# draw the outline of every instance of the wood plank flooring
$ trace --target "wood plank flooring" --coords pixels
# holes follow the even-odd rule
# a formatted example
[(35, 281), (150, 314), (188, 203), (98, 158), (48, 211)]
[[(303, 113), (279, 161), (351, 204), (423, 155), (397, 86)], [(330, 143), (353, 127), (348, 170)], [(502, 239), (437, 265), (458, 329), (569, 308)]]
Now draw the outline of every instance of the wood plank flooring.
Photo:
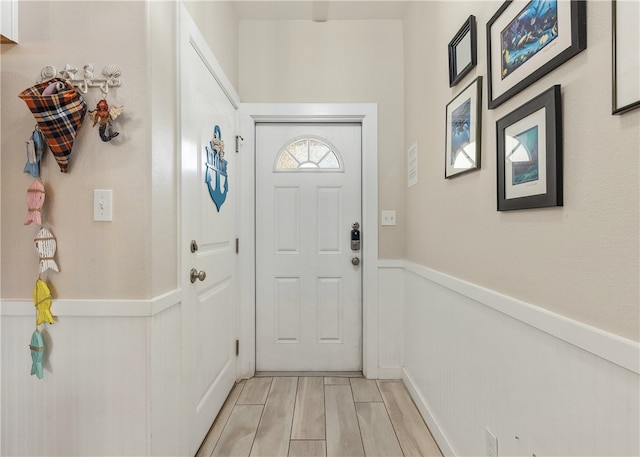
[(195, 457), (259, 457), (349, 457), (442, 456), (426, 425), (401, 381), (377, 381), (351, 376), (289, 376), (257, 377), (236, 384)]

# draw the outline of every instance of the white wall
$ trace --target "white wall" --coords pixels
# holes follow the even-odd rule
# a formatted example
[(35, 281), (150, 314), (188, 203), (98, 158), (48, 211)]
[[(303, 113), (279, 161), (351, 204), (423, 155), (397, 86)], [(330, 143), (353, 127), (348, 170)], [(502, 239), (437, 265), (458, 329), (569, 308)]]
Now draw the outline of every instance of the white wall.
[[(443, 180), (444, 107), (459, 89), (448, 89), (445, 46), (469, 14), (477, 14), (479, 29), (479, 66), (465, 81), (484, 73), (484, 25), (501, 3), (497, 2), (412, 2), (404, 24), (398, 21), (313, 23), (265, 21), (239, 23), (240, 45), (225, 27), (207, 38), (218, 45), (226, 40), (239, 49), (238, 82), (243, 102), (379, 102), (380, 208), (399, 210), (397, 228), (380, 227), (380, 258), (408, 258), (380, 269), (380, 322), (385, 322), (379, 350), (381, 374), (397, 375), (404, 358), (404, 377), (444, 448), (462, 454), (484, 454), (484, 426), (497, 433), (503, 454), (638, 454), (638, 370), (614, 360), (620, 347), (637, 356), (638, 324), (638, 131), (640, 111), (614, 117), (609, 114), (610, 3), (588, 1), (589, 49), (493, 112), (484, 111), (483, 169), (455, 180)], [(177, 219), (174, 120), (174, 88), (172, 33), (171, 3), (107, 2), (21, 2), (20, 45), (2, 45), (0, 214), (2, 326), (2, 454), (173, 454), (180, 447), (175, 436), (178, 380), (171, 376), (178, 361), (180, 295), (177, 270)], [(59, 320), (50, 330), (52, 345), (44, 381), (28, 376), (30, 361), (26, 346), (33, 328), (31, 294), (37, 263), (31, 228), (24, 227), (24, 193), (31, 181), (23, 172), (25, 143), (34, 121), (17, 93), (34, 82), (43, 65), (120, 64), (124, 86), (113, 92), (113, 102), (125, 104), (119, 143), (103, 144), (87, 123), (78, 138), (70, 176), (62, 176), (49, 155), (43, 173), (51, 189), (46, 213), (59, 242), (60, 273), (53, 275)], [(502, 214), (495, 213), (495, 120), (556, 82), (563, 83), (565, 130), (565, 208)], [(494, 310), (501, 292), (516, 309), (550, 310), (556, 323), (568, 316), (573, 326), (594, 325), (595, 349), (581, 347), (538, 326)], [(414, 273), (425, 266), (437, 276), (443, 271), (487, 289), (490, 299), (470, 299), (454, 287)], [(92, 189), (114, 188), (114, 223), (104, 225), (91, 222)], [(417, 139), (420, 153), (420, 184), (404, 193), (404, 150)], [(513, 253), (515, 229), (532, 240), (527, 263)], [(474, 228), (467, 244), (450, 245), (450, 234)], [(227, 55), (222, 63), (233, 79), (234, 58)], [(614, 356), (608, 357), (601, 341), (612, 342)], [(395, 293), (383, 284), (405, 284)], [(234, 20), (226, 5), (217, 10)], [(141, 27), (152, 16), (155, 26)], [(115, 420), (103, 425), (104, 413)]]
[(405, 263), (400, 260), (387, 260), (381, 262), (378, 269), (378, 354), (379, 378), (400, 379), (402, 375), (403, 358), (405, 341), (404, 334), (404, 314), (406, 297), (405, 292), (405, 279), (402, 267)]
[[(418, 141), (420, 183), (406, 191), (406, 258), (411, 261), (529, 302), (571, 318), (634, 340), (640, 340), (639, 182), (640, 110), (620, 116), (611, 116), (611, 2), (587, 2), (587, 49), (494, 110), (487, 110), (486, 55), (486, 24), (502, 3), (498, 1), (466, 2), (411, 2), (404, 25), (405, 71), (405, 147)], [(555, 84), (562, 84), (564, 135), (564, 207), (508, 212), (496, 212), (496, 120)], [(445, 105), (478, 75), (484, 76), (482, 147), (482, 169), (453, 179), (444, 180)], [(476, 69), (454, 88), (448, 88), (447, 44), (470, 14), (476, 15), (478, 27), (478, 63)]]
[[(142, 299), (149, 296), (152, 272), (149, 221), (151, 161), (146, 7), (145, 3), (105, 2), (20, 2), (20, 45), (2, 45), (2, 257), (2, 393), (2, 455), (33, 455), (146, 454), (148, 443), (147, 396), (147, 324), (144, 318), (127, 317), (110, 298)], [(59, 320), (48, 328), (45, 379), (30, 376), (31, 362), (27, 345), (36, 323), (31, 293), (38, 274), (38, 258), (32, 243), (39, 227), (22, 225), (26, 211), (25, 193), (34, 178), (22, 172), (26, 158), (24, 146), (36, 123), (18, 93), (35, 82), (44, 66), (52, 65), (61, 71), (66, 63), (79, 67), (92, 62), (97, 77), (108, 63), (121, 67), (123, 86), (110, 91), (108, 102), (113, 105), (125, 104), (125, 112), (113, 125), (121, 135), (111, 143), (103, 143), (87, 117), (81, 128), (72, 152), (70, 174), (63, 175), (49, 152), (44, 160), (40, 172), (48, 194), (42, 216), (58, 240), (56, 256), (61, 272), (48, 274), (54, 301), (52, 310)], [(93, 189), (113, 189), (113, 223), (93, 223)], [(90, 110), (94, 108), (101, 95), (96, 88), (84, 96)]]
[[(181, 333), (178, 246), (178, 184), (176, 90), (177, 3), (173, 2), (21, 2), (21, 44), (2, 45), (1, 94), (2, 161), (1, 180), (1, 333), (1, 455), (180, 455), (182, 447), (180, 364)], [(115, 63), (122, 69), (122, 87), (110, 90), (109, 103), (126, 105), (124, 113), (113, 125), (121, 135), (110, 143), (102, 143), (87, 117), (74, 146), (70, 174), (62, 175), (49, 152), (41, 173), (48, 193), (43, 215), (57, 238), (60, 273), (49, 273), (56, 324), (47, 327), (44, 380), (29, 375), (31, 364), (28, 348), (35, 317), (31, 296), (37, 273), (38, 258), (32, 243), (38, 228), (21, 225), (26, 211), (25, 193), (33, 178), (21, 172), (25, 162), (24, 143), (33, 130), (34, 119), (17, 93), (35, 82), (45, 64), (62, 69), (65, 63), (81, 66), (93, 62), (98, 76), (104, 65)], [(108, 224), (91, 221), (94, 188), (111, 188), (114, 193), (114, 221)], [(100, 93), (96, 89), (84, 97), (92, 110)], [(237, 38), (224, 36), (233, 45)]]
[(147, 353), (146, 339), (147, 325), (145, 318), (115, 317), (94, 318), (66, 316), (42, 333), (46, 345), (44, 378), (40, 380), (30, 375), (31, 363), (28, 346), (34, 327), (33, 317), (6, 317), (2, 318), (2, 446), (0, 453), (5, 456), (146, 455), (148, 430), (146, 387)]
[[(486, 51), (486, 24), (503, 2), (411, 2), (404, 23), (405, 74), (405, 148), (418, 141), (420, 183), (406, 191), (405, 260), (392, 275), (404, 276), (403, 343), (403, 377), (445, 455), (486, 455), (485, 427), (497, 435), (499, 455), (636, 455), (640, 454), (639, 420), (640, 300), (639, 285), (639, 192), (640, 110), (621, 116), (610, 115), (611, 2), (587, 2), (588, 49), (492, 111), (487, 110)], [(564, 207), (502, 213), (496, 212), (496, 120), (555, 84), (562, 84), (564, 133)], [(448, 180), (444, 180), (445, 105), (478, 75), (484, 76), (481, 170)], [(478, 66), (457, 86), (448, 89), (447, 44), (470, 14), (476, 15), (478, 28)], [(394, 270), (380, 269), (386, 278)]]
[(189, 0), (184, 2), (186, 7), (220, 64), (223, 68), (228, 79), (235, 88), (239, 88), (239, 24), (235, 8), (234, 1), (211, 1)]
[[(298, 102), (321, 103), (378, 103), (379, 205), (381, 209), (396, 209), (399, 221), (403, 220), (403, 201), (402, 182), (404, 174), (403, 160), (403, 67), (402, 22), (397, 20), (363, 21), (330, 21), (323, 23), (299, 20), (295, 21), (240, 21), (240, 78), (239, 91), (242, 102), (294, 103)], [(401, 223), (395, 227), (379, 227), (379, 257), (384, 258), (402, 258), (404, 242)], [(364, 237), (367, 227), (362, 227)]]
[[(2, 60), (3, 161), (2, 165), (3, 237), (3, 298), (29, 298), (37, 275), (37, 254), (31, 245), (37, 229), (22, 224), (26, 212), (25, 195), (34, 178), (22, 172), (26, 158), (24, 144), (33, 130), (35, 122), (25, 103), (17, 97), (18, 93), (34, 84), (44, 66), (52, 65), (61, 71), (67, 63), (80, 68), (87, 63), (92, 63), (98, 76), (106, 64), (117, 64), (122, 70), (122, 87), (111, 90), (108, 100), (111, 105), (125, 105), (124, 114), (113, 124), (121, 136), (109, 143), (102, 142), (88, 117), (78, 133), (71, 157), (70, 173), (62, 174), (50, 153), (44, 158), (41, 175), (48, 193), (42, 214), (58, 241), (57, 259), (62, 272), (51, 276), (57, 296), (69, 298), (143, 298), (147, 292), (149, 264), (147, 240), (150, 228), (144, 222), (149, 203), (149, 178), (151, 174), (147, 71), (146, 30), (145, 4), (118, 2), (25, 2), (20, 5), (21, 44), (13, 46), (3, 45)], [(113, 189), (113, 223), (93, 223), (93, 189)], [(89, 109), (94, 109), (102, 93), (94, 89), (84, 97)], [(101, 19), (87, 22), (88, 16)]]
[(608, 334), (511, 298), (423, 267), (407, 262), (402, 269), (405, 285), (403, 378), (445, 455), (486, 455), (485, 428), (489, 428), (498, 439), (498, 455), (570, 455), (635, 456), (640, 453), (640, 384), (637, 343)]
[(150, 178), (150, 205), (144, 216), (144, 220), (150, 220), (149, 228), (150, 236), (145, 241), (148, 247), (151, 266), (162, 266), (162, 268), (148, 268), (148, 272), (151, 276), (147, 296), (155, 297), (177, 287), (179, 282), (178, 261), (178, 185), (179, 179), (178, 162), (177, 113), (177, 44), (176, 46), (178, 4), (174, 2), (155, 1), (148, 4), (148, 13), (147, 47), (149, 64), (146, 76), (149, 80), (151, 144), (150, 158), (152, 170)]
[[(2, 200), (0, 197), (0, 252), (2, 252)], [(0, 100), (2, 96), (2, 81), (1, 62), (0, 58)], [(0, 292), (2, 289), (2, 265), (0, 261)], [(0, 139), (2, 136), (2, 113), (0, 109)], [(2, 431), (0, 426), (0, 450), (2, 447)], [(0, 410), (2, 410), (2, 396), (0, 390)], [(0, 363), (0, 381), (2, 378), (2, 363)], [(1, 190), (2, 184), (2, 175), (0, 171), (0, 188)], [(0, 170), (2, 166), (2, 156), (0, 153)]]

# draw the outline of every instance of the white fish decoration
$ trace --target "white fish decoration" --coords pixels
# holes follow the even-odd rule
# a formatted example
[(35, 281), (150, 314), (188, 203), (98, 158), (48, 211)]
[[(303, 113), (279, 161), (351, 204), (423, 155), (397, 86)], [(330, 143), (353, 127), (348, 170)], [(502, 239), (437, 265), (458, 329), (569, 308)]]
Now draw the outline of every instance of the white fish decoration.
[(54, 259), (57, 246), (56, 238), (54, 236), (48, 229), (42, 228), (38, 233), (34, 241), (37, 250), (40, 257), (39, 272), (44, 273), (48, 268), (59, 273), (59, 269)]

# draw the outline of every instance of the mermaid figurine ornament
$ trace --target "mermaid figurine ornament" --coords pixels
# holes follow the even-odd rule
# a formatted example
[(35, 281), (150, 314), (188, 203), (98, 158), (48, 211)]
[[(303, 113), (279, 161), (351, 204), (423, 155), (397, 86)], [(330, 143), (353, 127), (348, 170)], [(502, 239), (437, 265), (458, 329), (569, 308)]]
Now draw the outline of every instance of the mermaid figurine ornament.
[(88, 111), (93, 122), (93, 128), (99, 123), (99, 134), (102, 141), (107, 142), (111, 141), (114, 138), (120, 134), (117, 132), (113, 131), (111, 121), (114, 120), (123, 112), (124, 106), (114, 106), (110, 107), (104, 98), (98, 102), (95, 110)]

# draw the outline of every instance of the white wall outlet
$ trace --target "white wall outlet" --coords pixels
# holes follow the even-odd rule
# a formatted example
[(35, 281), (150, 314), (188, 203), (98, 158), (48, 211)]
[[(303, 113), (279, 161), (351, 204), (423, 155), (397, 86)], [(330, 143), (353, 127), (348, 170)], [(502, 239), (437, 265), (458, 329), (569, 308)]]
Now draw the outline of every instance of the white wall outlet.
[(497, 437), (487, 428), (485, 429), (486, 435), (486, 453), (487, 457), (498, 457), (498, 444)]
[(94, 221), (112, 221), (112, 190), (96, 189), (94, 191)]
[(381, 225), (384, 226), (395, 226), (396, 224), (396, 211), (394, 210), (385, 210), (381, 211)]

